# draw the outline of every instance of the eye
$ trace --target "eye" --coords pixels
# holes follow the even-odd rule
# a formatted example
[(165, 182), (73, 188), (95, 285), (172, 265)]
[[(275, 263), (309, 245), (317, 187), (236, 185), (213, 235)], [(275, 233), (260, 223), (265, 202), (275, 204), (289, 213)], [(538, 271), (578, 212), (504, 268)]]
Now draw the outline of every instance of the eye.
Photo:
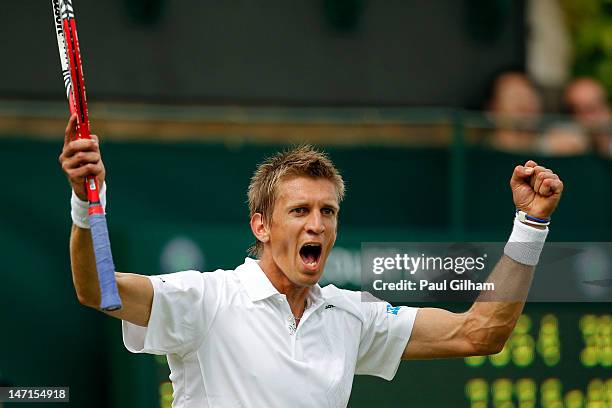
[(333, 215), (335, 214), (335, 210), (334, 209), (329, 207), (326, 207), (322, 209), (322, 213), (326, 215)]
[(292, 209), (291, 212), (300, 215), (305, 214), (307, 211), (308, 210), (304, 207), (299, 207)]

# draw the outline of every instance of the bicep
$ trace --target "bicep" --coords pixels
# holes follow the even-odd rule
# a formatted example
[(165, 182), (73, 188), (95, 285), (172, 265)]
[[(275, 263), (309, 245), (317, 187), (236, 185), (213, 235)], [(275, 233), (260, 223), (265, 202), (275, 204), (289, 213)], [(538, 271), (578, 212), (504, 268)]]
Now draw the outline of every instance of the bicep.
[(105, 313), (113, 317), (130, 322), (136, 325), (146, 327), (149, 321), (152, 306), (153, 296), (153, 286), (149, 278), (145, 276), (136, 274), (116, 272), (115, 274), (118, 288), (122, 303), (122, 309)]
[(417, 314), (410, 339), (407, 344), (401, 359), (428, 359), (458, 357), (470, 356), (474, 354), (474, 348), (465, 333), (465, 329), (468, 318), (468, 313), (454, 313), (443, 309), (435, 308), (420, 308)]

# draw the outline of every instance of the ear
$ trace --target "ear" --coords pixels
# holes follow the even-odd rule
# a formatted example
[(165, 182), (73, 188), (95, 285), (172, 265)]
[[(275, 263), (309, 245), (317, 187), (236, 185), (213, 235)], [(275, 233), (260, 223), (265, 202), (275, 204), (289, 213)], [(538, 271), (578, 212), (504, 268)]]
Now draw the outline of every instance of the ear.
[(269, 242), (269, 230), (265, 222), (261, 213), (254, 213), (251, 218), (250, 222), (250, 226), (253, 234), (257, 239), (263, 243)]

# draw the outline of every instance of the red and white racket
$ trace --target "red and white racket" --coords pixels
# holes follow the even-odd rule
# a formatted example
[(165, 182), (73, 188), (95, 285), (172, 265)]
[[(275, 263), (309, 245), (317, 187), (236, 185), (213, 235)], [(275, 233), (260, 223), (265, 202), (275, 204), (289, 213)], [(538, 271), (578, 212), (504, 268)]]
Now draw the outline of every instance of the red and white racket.
[[(69, 104), (70, 114), (77, 114), (77, 138), (91, 138), (81, 57), (72, 0), (52, 0), (52, 5), (63, 79)], [(86, 187), (89, 204), (89, 218), (100, 287), (101, 299), (100, 309), (108, 311), (121, 309), (121, 303), (115, 278), (115, 271), (110, 244), (106, 219), (103, 208), (100, 202), (98, 182), (95, 177), (91, 176), (86, 178)]]

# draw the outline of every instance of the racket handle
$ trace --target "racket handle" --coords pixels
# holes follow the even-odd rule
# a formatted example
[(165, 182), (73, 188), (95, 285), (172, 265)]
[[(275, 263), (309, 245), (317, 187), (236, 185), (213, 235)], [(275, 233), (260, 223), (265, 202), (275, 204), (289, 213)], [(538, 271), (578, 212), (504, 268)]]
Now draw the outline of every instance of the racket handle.
[(108, 231), (106, 219), (104, 213), (95, 213), (89, 215), (89, 219), (97, 268), (98, 277), (100, 286), (101, 300), (100, 308), (105, 311), (119, 310), (122, 306), (121, 300), (119, 295), (115, 277), (115, 267), (113, 262)]

